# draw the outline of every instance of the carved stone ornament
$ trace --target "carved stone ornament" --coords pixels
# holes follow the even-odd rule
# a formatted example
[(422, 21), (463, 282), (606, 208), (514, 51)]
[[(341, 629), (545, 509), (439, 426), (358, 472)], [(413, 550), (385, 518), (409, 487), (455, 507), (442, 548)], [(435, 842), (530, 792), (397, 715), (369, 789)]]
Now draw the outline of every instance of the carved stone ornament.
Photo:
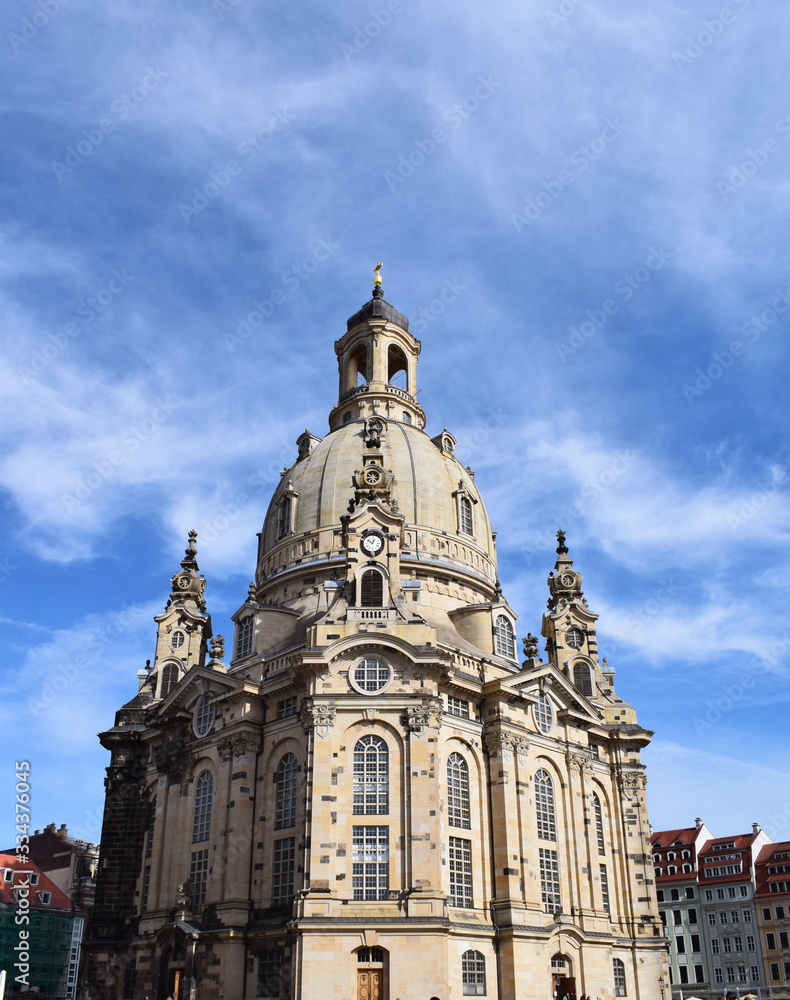
[(525, 737), (515, 737), (514, 742), (514, 747), (518, 764), (522, 766), (526, 765), (528, 761), (529, 740)]
[(570, 751), (566, 753), (566, 759), (569, 769), (576, 767), (583, 773), (588, 773), (592, 771), (592, 761), (587, 755), (580, 753), (575, 753)]
[(158, 747), (154, 751), (154, 762), (158, 772), (167, 775), (171, 783), (176, 784), (182, 781), (186, 773), (188, 773), (197, 761), (197, 755), (188, 752), (179, 745), (170, 744)]
[(225, 638), (221, 635), (215, 635), (211, 641), (211, 659), (219, 661), (223, 660), (225, 653)]
[(221, 761), (226, 763), (232, 760), (238, 762), (253, 763), (256, 754), (260, 752), (261, 747), (259, 738), (252, 733), (242, 732), (218, 741), (217, 750)]
[(326, 739), (330, 736), (334, 725), (336, 714), (336, 707), (324, 704), (315, 704), (306, 699), (302, 705), (300, 713), (300, 721), (306, 733), (313, 729), (315, 738)]
[(540, 658), (539, 647), (539, 639), (531, 633), (528, 633), (527, 636), (522, 639), (523, 645), (523, 654), (526, 659), (536, 658)]
[(176, 906), (179, 911), (191, 911), (193, 903), (194, 884), (191, 879), (187, 879), (186, 881), (178, 885), (178, 896)]
[(408, 732), (418, 737), (424, 736), (427, 730), (438, 728), (441, 723), (441, 705), (434, 704), (439, 699), (428, 699), (419, 706), (412, 706), (407, 709), (404, 715), (404, 723)]
[(644, 789), (647, 783), (647, 779), (645, 775), (637, 772), (620, 772), (617, 777), (619, 787), (627, 794), (633, 795)]
[(516, 744), (516, 737), (508, 733), (494, 732), (487, 732), (484, 737), (486, 749), (489, 754), (492, 758), (500, 757), (503, 763), (508, 764), (513, 764), (513, 750)]

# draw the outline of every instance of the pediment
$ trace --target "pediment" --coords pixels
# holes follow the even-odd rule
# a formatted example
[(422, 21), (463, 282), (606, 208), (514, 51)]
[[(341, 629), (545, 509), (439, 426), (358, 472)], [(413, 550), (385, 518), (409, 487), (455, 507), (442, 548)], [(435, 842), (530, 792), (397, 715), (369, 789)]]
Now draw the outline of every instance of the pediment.
[(502, 681), (502, 686), (509, 688), (531, 701), (536, 701), (540, 694), (547, 694), (553, 701), (560, 719), (564, 717), (568, 718), (581, 727), (601, 725), (604, 720), (603, 712), (594, 705), (592, 701), (578, 691), (570, 681), (553, 664), (549, 663), (513, 676)]
[(155, 707), (154, 718), (171, 714), (181, 709), (190, 710), (198, 698), (211, 692), (221, 695), (227, 695), (244, 689), (245, 683), (244, 678), (227, 674), (204, 666), (194, 665), (184, 676), (170, 693)]

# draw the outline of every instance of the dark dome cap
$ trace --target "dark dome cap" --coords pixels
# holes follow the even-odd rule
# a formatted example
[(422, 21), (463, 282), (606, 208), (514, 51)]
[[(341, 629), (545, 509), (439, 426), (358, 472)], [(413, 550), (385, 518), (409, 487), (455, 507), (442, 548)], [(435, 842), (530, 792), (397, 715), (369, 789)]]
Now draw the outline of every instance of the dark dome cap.
[(399, 312), (390, 304), (384, 300), (381, 288), (376, 287), (373, 292), (373, 298), (369, 301), (357, 312), (347, 320), (347, 330), (350, 330), (357, 325), (372, 317), (380, 317), (399, 326), (407, 332), (409, 328), (409, 319)]

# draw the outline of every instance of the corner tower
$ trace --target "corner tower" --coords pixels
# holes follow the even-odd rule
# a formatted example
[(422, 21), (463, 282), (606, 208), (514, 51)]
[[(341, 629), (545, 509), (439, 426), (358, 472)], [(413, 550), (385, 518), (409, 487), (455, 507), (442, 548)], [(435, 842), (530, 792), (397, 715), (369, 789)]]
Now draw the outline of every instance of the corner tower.
[(116, 910), (91, 945), (91, 996), (103, 1000), (174, 995), (179, 1000), (229, 1000), (244, 996), (282, 1000), (387, 1000), (418, 995), (454, 1000), (470, 995), (509, 1000), (579, 995), (656, 998), (658, 977), (667, 972), (650, 860), (641, 750), (652, 736), (614, 693), (611, 672), (599, 665), (594, 623), (562, 535), (543, 627), (547, 653), (530, 633), (519, 657), (515, 615), (499, 587), (495, 538), (473, 471), (455, 458), (455, 439), (446, 428), (430, 436), (417, 396), (416, 369), (420, 348), (405, 317), (384, 300), (379, 278), (370, 301), (351, 317), (336, 349), (341, 384), (324, 438), (305, 429), (272, 497), (258, 541), (254, 579), (236, 614), (228, 667), (218, 638), (207, 663), (204, 649), (210, 632), (196, 565), (182, 565), (189, 600), (178, 602), (179, 573), (167, 612), (159, 617), (155, 677), (172, 658), (174, 629), (192, 627), (195, 641), (173, 688), (161, 698), (161, 680), (141, 680), (141, 694), (102, 741), (113, 753), (109, 789), (128, 779), (124, 762), (134, 760), (133, 787), (120, 834), (109, 803), (103, 837), (124, 879)]

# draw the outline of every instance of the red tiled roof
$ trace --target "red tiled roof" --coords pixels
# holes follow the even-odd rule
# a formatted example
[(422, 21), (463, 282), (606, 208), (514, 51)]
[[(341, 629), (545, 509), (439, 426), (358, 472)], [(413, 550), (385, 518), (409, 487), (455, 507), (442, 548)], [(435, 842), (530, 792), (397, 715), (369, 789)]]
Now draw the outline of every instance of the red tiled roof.
[[(48, 878), (34, 862), (21, 860), (14, 854), (4, 854), (0, 855), (0, 868), (14, 870), (13, 883), (6, 881), (4, 876), (0, 881), (0, 905), (16, 908), (17, 904), (13, 889), (26, 881), (27, 877), (26, 873), (34, 872), (39, 875), (38, 885), (29, 892), (28, 898), (31, 910), (43, 910), (47, 911), (58, 910), (71, 912), (73, 904), (71, 900)], [(49, 905), (41, 903), (37, 894), (41, 892), (47, 892), (51, 893)]]
[(696, 827), (674, 830), (657, 832), (652, 835), (651, 840), (652, 844), (659, 845), (666, 848), (679, 841), (688, 846), (692, 844), (698, 831)]
[(755, 863), (755, 874), (756, 880), (755, 897), (765, 898), (769, 897), (779, 900), (790, 898), (790, 893), (784, 892), (771, 892), (770, 887), (771, 883), (782, 882), (790, 882), (790, 871), (781, 872), (773, 874), (768, 873), (769, 866), (778, 865), (790, 867), (790, 858), (777, 858), (776, 855), (783, 854), (790, 854), (790, 841), (764, 845)]

